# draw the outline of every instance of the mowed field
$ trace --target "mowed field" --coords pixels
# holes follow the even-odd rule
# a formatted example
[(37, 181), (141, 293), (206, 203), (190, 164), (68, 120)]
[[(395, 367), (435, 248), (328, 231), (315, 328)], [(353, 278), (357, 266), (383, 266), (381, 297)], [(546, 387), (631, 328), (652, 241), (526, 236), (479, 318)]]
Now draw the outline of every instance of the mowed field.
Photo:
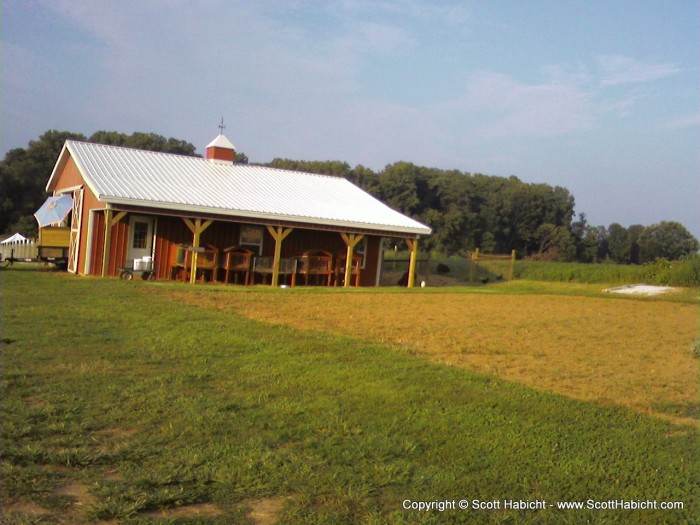
[[(698, 523), (698, 361), (689, 348), (698, 336), (698, 289), (686, 289), (659, 299), (628, 299), (602, 294), (597, 286), (517, 281), (490, 286), (441, 290), (234, 287), (89, 278), (22, 267), (0, 273), (2, 425), (0, 522), (14, 525), (71, 523), (162, 525), (459, 524)], [(611, 502), (644, 502), (645, 508), (617, 508)]]
[[(532, 388), (558, 393), (577, 399), (627, 407), (641, 413), (670, 420), (677, 423), (698, 426), (698, 359), (693, 357), (689, 349), (698, 336), (698, 305), (672, 301), (678, 297), (635, 298), (550, 295), (546, 292), (554, 287), (542, 283), (540, 293), (522, 294), (523, 283), (491, 285), (488, 294), (419, 289), (412, 293), (320, 293), (297, 289), (282, 293), (251, 292), (237, 293), (230, 299), (203, 289), (174, 294), (181, 300), (219, 309), (228, 309), (255, 320), (335, 333), (390, 344), (440, 363), (445, 363), (517, 382)], [(602, 290), (603, 286), (587, 285), (581, 291)], [(692, 298), (692, 292), (686, 289), (685, 296)], [(555, 285), (560, 290), (567, 285)]]

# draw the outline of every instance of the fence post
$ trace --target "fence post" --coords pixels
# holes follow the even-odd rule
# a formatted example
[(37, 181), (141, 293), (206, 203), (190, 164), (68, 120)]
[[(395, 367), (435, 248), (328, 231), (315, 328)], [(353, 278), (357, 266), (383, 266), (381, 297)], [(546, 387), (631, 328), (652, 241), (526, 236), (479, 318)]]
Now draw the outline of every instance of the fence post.
[(476, 271), (476, 267), (478, 264), (479, 248), (476, 248), (471, 254), (470, 275), (469, 280), (470, 284), (474, 282), (475, 275)]

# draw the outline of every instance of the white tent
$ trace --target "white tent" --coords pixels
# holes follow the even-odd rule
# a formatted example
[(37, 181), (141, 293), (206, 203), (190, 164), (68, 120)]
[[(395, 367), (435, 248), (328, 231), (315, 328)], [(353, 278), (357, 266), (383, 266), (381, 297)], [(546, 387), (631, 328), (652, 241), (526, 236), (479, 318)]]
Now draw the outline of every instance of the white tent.
[(18, 233), (14, 234), (8, 238), (2, 241), (0, 241), (0, 244), (21, 243), (26, 243), (30, 242), (29, 239), (25, 238), (25, 237)]

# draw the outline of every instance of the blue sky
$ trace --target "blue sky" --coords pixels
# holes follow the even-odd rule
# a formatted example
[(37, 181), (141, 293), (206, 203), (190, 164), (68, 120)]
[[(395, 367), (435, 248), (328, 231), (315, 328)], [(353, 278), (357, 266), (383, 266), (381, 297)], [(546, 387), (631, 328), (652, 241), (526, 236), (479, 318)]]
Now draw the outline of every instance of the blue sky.
[(49, 128), (92, 134), (96, 130), (148, 131), (193, 142), (200, 152), (216, 134), (223, 115), (226, 136), (255, 163), (282, 157), (305, 160), (339, 160), (380, 170), (387, 164), (403, 160), (426, 166), (503, 176), (567, 187), (576, 198), (576, 212), (585, 212), (593, 225), (657, 223), (662, 220), (681, 221), (700, 239), (700, 203), (699, 17), (697, 0), (547, 0), (507, 1), (335, 0), (321, 1), (145, 0), (4, 0), (2, 7), (2, 96), (0, 152), (24, 146)]

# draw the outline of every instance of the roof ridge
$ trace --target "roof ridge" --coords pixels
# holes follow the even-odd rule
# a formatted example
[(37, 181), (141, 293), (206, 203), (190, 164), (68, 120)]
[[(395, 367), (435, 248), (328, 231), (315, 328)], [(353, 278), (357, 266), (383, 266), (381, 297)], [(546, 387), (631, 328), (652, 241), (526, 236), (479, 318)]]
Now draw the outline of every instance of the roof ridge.
[(65, 143), (75, 143), (90, 146), (104, 147), (114, 149), (127, 150), (152, 154), (158, 154), (162, 155), (187, 158), (191, 159), (206, 160), (200, 155), (193, 156), (180, 153), (175, 153), (159, 151), (126, 146), (111, 144), (105, 144), (97, 142), (85, 141), (69, 139)]
[[(105, 144), (97, 142), (85, 141), (69, 139), (65, 143), (75, 143), (90, 146), (101, 147), (113, 149), (141, 152), (148, 154), (155, 154), (199, 160), (211, 165), (212, 163), (202, 156), (194, 156), (177, 153), (164, 152), (111, 144)], [(261, 168), (273, 171), (286, 172), (295, 174), (308, 175), (319, 177), (324, 177), (343, 180), (353, 183), (343, 176), (289, 169), (270, 166), (258, 163), (251, 164), (233, 164), (224, 167), (244, 167)], [(217, 165), (219, 168), (223, 165)]]
[[(91, 142), (88, 140), (78, 140), (70, 139), (65, 141), (68, 143), (83, 144), (87, 146), (94, 146), (107, 148), (156, 154), (200, 160), (209, 164), (212, 163), (200, 155), (194, 156), (181, 153), (170, 153), (166, 151), (156, 151), (148, 149), (135, 148), (130, 146), (121, 146), (117, 144), (103, 144), (100, 142)], [(279, 168), (275, 166), (269, 166), (259, 163), (251, 164), (232, 164), (229, 166), (219, 164), (218, 167), (240, 167), (263, 168), (271, 170), (306, 175), (310, 175), (316, 177), (328, 177), (332, 179), (337, 179), (344, 180), (355, 185), (352, 181), (341, 175), (332, 175), (328, 173), (316, 173), (309, 171), (295, 170), (287, 168)]]

